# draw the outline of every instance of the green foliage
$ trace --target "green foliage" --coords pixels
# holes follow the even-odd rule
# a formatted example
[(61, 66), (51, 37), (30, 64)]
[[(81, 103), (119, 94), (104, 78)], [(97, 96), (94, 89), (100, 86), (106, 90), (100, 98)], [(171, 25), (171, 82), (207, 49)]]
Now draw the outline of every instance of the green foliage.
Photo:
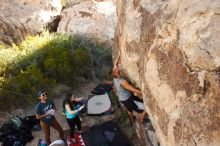
[[(0, 102), (3, 103), (7, 103), (7, 105), (20, 106), (25, 106), (25, 105), (34, 103), (37, 99), (38, 101), (36, 94), (40, 89), (48, 89), (48, 90), (56, 84), (55, 80), (47, 79), (49, 78), (45, 77), (38, 67), (35, 64), (30, 66), (24, 71), (21, 70), (17, 75), (10, 78), (5, 82), (4, 83), (1, 89), (0, 96), (1, 94)], [(6, 98), (1, 98), (3, 97), (8, 97)]]
[(110, 99), (114, 110), (116, 110), (117, 109), (119, 105), (119, 101), (117, 96), (114, 91), (112, 91), (108, 93)]
[(136, 133), (135, 132), (135, 128), (131, 126), (128, 131), (128, 135), (130, 135), (127, 137), (134, 137)]
[(105, 79), (109, 77), (108, 74), (111, 69), (113, 65), (112, 64), (112, 55), (111, 48), (106, 48), (100, 47), (94, 44), (89, 42), (86, 38), (81, 37), (77, 37), (79, 38), (76, 38), (76, 42), (78, 42), (74, 45), (79, 48), (86, 48), (88, 51), (91, 59), (93, 70), (95, 74), (96, 78), (102, 79), (105, 78)]
[(71, 58), (70, 51), (68, 49), (64, 49), (56, 48), (48, 52), (48, 53), (43, 63), (43, 67), (45, 71), (45, 74), (50, 77), (58, 80), (59, 81), (67, 81), (72, 72)]
[(4, 45), (0, 45), (0, 50), (5, 49), (5, 46)]
[(91, 68), (91, 60), (89, 54), (87, 50), (81, 48), (77, 48), (74, 52), (73, 56), (74, 60), (73, 62), (74, 66), (74, 72), (79, 75), (87, 77), (89, 73), (89, 69)]
[(89, 42), (83, 38), (78, 38), (74, 36), (69, 36), (56, 33), (50, 33), (46, 31), (40, 35), (34, 36), (30, 36), (18, 46), (14, 45), (10, 48), (1, 47), (0, 52), (0, 109), (7, 105), (22, 106), (29, 104), (34, 102), (33, 97), (35, 97), (38, 90), (43, 89), (48, 91), (58, 83), (66, 84), (70, 86), (73, 86), (78, 77), (85, 78), (89, 78), (93, 77), (94, 71), (96, 76), (100, 78), (105, 77), (106, 72), (103, 70), (108, 70), (112, 65), (111, 57), (111, 53), (110, 49), (101, 48)]
[(120, 119), (119, 117), (119, 122), (124, 124), (125, 123), (129, 120), (128, 114), (125, 112), (121, 112)]
[(111, 49), (105, 48), (101, 48), (97, 47), (91, 50), (93, 52), (90, 54), (94, 55), (91, 57), (95, 60), (93, 60), (95, 71), (96, 76), (99, 78), (107, 78), (110, 70), (111, 70), (112, 64), (112, 62)]

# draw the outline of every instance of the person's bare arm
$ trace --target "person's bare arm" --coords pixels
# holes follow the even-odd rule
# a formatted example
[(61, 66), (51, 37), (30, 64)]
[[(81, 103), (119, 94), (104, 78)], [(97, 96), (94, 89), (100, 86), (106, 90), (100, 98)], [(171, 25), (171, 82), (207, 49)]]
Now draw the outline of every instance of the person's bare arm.
[(114, 68), (118, 68), (119, 60), (120, 60), (120, 56), (118, 55), (114, 63), (114, 67), (113, 65)]
[(46, 113), (43, 115), (36, 114), (36, 119), (41, 119), (48, 116), (48, 113)]
[(79, 98), (74, 99), (78, 102), (80, 102), (85, 98), (81, 97)]
[(85, 98), (82, 97), (80, 97), (79, 100), (81, 101)]
[(111, 81), (105, 81), (104, 84), (113, 85), (113, 82)]
[(129, 81), (123, 80), (122, 80), (120, 84), (121, 84), (121, 86), (127, 90), (131, 91), (132, 93), (133, 91), (133, 94), (141, 95), (142, 94), (140, 90), (136, 88), (132, 85), (129, 83), (127, 82)]
[(77, 113), (79, 110), (74, 110), (72, 111), (69, 105), (70, 104), (65, 104), (65, 107), (68, 112), (68, 113), (73, 114)]

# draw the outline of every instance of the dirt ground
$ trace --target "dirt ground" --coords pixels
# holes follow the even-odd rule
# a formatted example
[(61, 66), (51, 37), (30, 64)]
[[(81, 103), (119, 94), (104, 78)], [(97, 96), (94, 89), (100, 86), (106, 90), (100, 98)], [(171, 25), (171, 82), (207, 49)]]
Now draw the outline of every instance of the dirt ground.
[[(121, 128), (121, 130), (127, 137), (131, 142), (133, 146), (141, 146), (138, 142), (137, 136), (135, 135), (135, 131), (132, 127), (129, 120), (125, 118), (127, 116), (120, 117), (121, 115), (121, 111), (122, 110), (118, 109), (112, 115), (98, 116), (85, 116), (87, 115), (82, 116), (83, 121), (82, 122), (82, 130), (88, 130), (89, 127), (102, 123), (106, 121), (113, 120), (117, 122), (119, 127)], [(91, 81), (91, 82), (78, 86), (78, 87), (71, 90), (74, 95), (78, 96), (82, 96), (86, 98), (90, 95), (91, 95), (91, 89), (92, 89), (96, 86), (98, 82), (96, 81)], [(62, 113), (62, 105), (63, 99), (64, 98), (60, 97), (53, 100), (57, 108), (57, 110), (55, 114), (55, 116), (59, 123), (61, 124), (63, 129), (65, 130), (69, 129), (69, 127), (64, 116), (60, 113)], [(38, 141), (40, 138), (44, 138), (44, 136), (43, 131), (33, 131), (32, 133), (34, 137), (32, 141), (27, 144), (27, 146), (37, 146)], [(17, 115), (25, 116), (35, 114), (33, 108), (29, 108), (24, 110), (20, 109), (19, 109), (12, 114)], [(58, 138), (58, 134), (52, 127), (51, 130), (51, 141), (53, 141), (57, 139)], [(8, 118), (4, 114), (4, 118), (2, 118), (1, 112), (0, 115), (1, 115), (0, 122), (4, 121)]]

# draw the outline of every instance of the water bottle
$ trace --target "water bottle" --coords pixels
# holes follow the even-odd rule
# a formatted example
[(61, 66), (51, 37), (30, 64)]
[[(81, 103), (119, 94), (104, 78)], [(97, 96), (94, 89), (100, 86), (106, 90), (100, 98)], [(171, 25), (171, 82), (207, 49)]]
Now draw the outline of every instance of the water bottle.
[(40, 146), (47, 146), (47, 145), (46, 141), (42, 140), (41, 141)]

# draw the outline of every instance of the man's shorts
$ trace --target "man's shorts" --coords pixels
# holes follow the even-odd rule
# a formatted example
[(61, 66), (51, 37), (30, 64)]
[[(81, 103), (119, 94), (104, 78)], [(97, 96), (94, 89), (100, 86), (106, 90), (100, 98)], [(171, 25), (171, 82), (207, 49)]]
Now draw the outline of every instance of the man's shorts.
[(129, 112), (137, 111), (135, 112), (140, 113), (141, 113), (145, 110), (140, 109), (135, 103), (134, 100), (140, 102), (144, 103), (142, 102), (144, 101), (135, 96), (130, 96), (132, 97), (128, 97), (130, 98), (124, 101), (121, 101), (125, 107), (126, 107)]

